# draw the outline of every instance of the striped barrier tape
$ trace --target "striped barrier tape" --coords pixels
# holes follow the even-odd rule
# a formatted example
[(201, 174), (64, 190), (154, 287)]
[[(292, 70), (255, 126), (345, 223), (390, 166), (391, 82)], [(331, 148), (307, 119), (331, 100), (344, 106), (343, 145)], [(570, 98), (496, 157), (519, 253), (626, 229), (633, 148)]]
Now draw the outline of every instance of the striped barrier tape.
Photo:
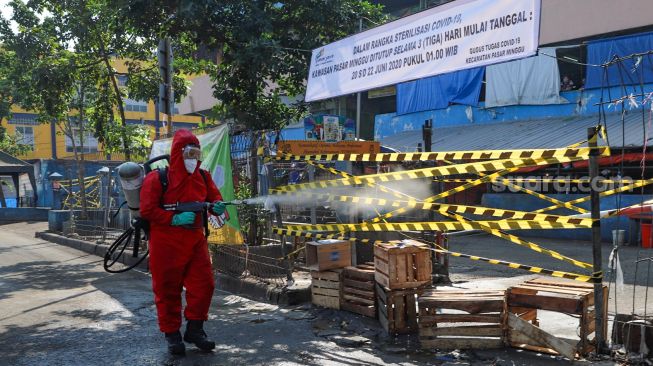
[[(565, 207), (574, 211), (581, 213), (587, 213), (588, 211), (584, 209), (580, 208), (543, 194), (509, 182), (505, 179), (507, 178), (503, 178), (499, 181), (508, 187), (525, 193), (546, 201), (550, 202), (559, 207)], [(479, 176), (484, 177), (487, 175), (484, 173), (478, 173)]]
[[(304, 161), (308, 164), (329, 172), (335, 175), (338, 175), (347, 178), (354, 177), (354, 175), (348, 173), (322, 164), (311, 161)], [(376, 184), (370, 184), (366, 184), (370, 187), (379, 189), (382, 192), (390, 194), (397, 198), (404, 198), (405, 196), (404, 194), (395, 190), (382, 185)], [(281, 193), (286, 193), (285, 191)]]
[(335, 231), (339, 232), (350, 231), (358, 232), (385, 231), (442, 231), (444, 232), (458, 230), (481, 230), (485, 227), (500, 230), (518, 230), (541, 229), (568, 229), (591, 228), (591, 225), (581, 224), (547, 222), (543, 222), (526, 220), (503, 220), (499, 221), (484, 221), (462, 222), (445, 221), (437, 222), (417, 222), (395, 223), (372, 223), (350, 224), (292, 224), (286, 225), (286, 228), (293, 230), (308, 231)]
[[(275, 156), (266, 157), (265, 161), (334, 161), (367, 162), (439, 161), (448, 160), (488, 160), (505, 159), (509, 160), (532, 159), (546, 159), (555, 158), (588, 156), (590, 151), (595, 148), (585, 147), (580, 148), (544, 149), (516, 150), (485, 150), (463, 151), (435, 152), (400, 153), (386, 153), (358, 154), (354, 153), (338, 154), (294, 155), (281, 152)], [(596, 147), (602, 156), (609, 148), (605, 146)]]
[[(579, 184), (583, 184), (590, 183), (590, 179), (545, 178), (504, 178), (503, 181), (508, 181), (512, 184), (519, 183), (560, 183)], [(434, 178), (434, 181), (438, 182), (451, 183), (468, 183), (474, 181), (474, 178), (458, 179)], [(601, 183), (608, 184), (622, 184), (625, 182), (629, 183), (634, 181), (629, 181), (609, 179), (605, 179), (600, 181)]]
[(410, 209), (416, 209), (443, 212), (452, 211), (457, 213), (484, 216), (494, 216), (506, 219), (535, 221), (576, 224), (591, 227), (592, 220), (585, 218), (581, 219), (567, 216), (539, 214), (523, 211), (512, 210), (475, 206), (460, 205), (429, 202), (414, 200), (389, 200), (381, 198), (352, 196), (326, 194), (307, 192), (299, 192), (286, 195), (289, 197), (298, 197), (321, 201), (349, 203), (368, 205), (399, 207)]
[[(485, 177), (477, 179), (473, 181), (454, 188), (430, 197), (426, 198), (423, 202), (434, 202), (441, 199), (451, 196), (475, 186), (488, 182), (502, 175), (508, 174), (512, 172), (516, 171), (520, 168), (514, 168), (510, 169), (504, 170), (490, 174)], [(393, 217), (407, 212), (409, 209), (404, 207), (384, 214), (373, 219), (368, 221), (373, 223), (380, 222)]]
[[(593, 268), (593, 265), (564, 255), (558, 252), (544, 248), (535, 243), (524, 240), (516, 236), (503, 231), (490, 228), (484, 225), (481, 230), (493, 235), (509, 241), (515, 244), (526, 247), (536, 252), (544, 254), (556, 259), (567, 262), (581, 268), (588, 269)], [(460, 222), (473, 222), (473, 221), (457, 214), (451, 213), (445, 213), (443, 214)]]
[(289, 192), (294, 192), (305, 189), (313, 189), (349, 186), (357, 184), (361, 184), (396, 181), (407, 179), (431, 178), (437, 176), (476, 173), (488, 171), (496, 171), (514, 168), (548, 165), (558, 163), (569, 162), (588, 159), (588, 156), (578, 156), (574, 157), (562, 157), (542, 159), (509, 159), (470, 163), (457, 164), (439, 167), (434, 167), (403, 171), (350, 177), (332, 180), (304, 183), (277, 187), (274, 191)]
[[(476, 179), (435, 196), (425, 199), (425, 202), (433, 202), (460, 192), (472, 187), (486, 182), (488, 175), (483, 173), (478, 173), (482, 180)], [(535, 196), (539, 198), (553, 203), (562, 207), (565, 207), (565, 203), (556, 199), (547, 196), (509, 183), (505, 183), (505, 178), (502, 182), (507, 185)], [(409, 210), (403, 208), (383, 215), (371, 220), (371, 222), (380, 222), (395, 215), (407, 212)], [(519, 170), (517, 169), (511, 169), (499, 172), (489, 175), (490, 181), (492, 181), (501, 176)], [(583, 209), (575, 207), (572, 205), (567, 205), (571, 209), (583, 213), (587, 213), (587, 211)], [(587, 141), (583, 141), (574, 145), (578, 146)], [(452, 164), (454, 163), (444, 159), (445, 162)]]
[[(472, 260), (485, 262), (491, 264), (500, 265), (515, 269), (518, 269), (540, 274), (549, 275), (554, 277), (565, 278), (583, 282), (602, 283), (602, 273), (597, 273), (590, 275), (586, 275), (547, 269), (540, 267), (526, 265), (517, 263), (471, 255), (442, 249), (430, 248), (430, 250), (440, 253), (468, 259)], [(369, 244), (383, 243), (383, 241), (373, 241), (369, 239), (361, 239), (346, 237), (339, 234), (322, 234), (274, 227), (272, 231), (279, 235), (284, 235), (300, 237), (319, 240), (326, 239), (347, 240), (345, 241), (359, 242)]]
[[(634, 181), (636, 182), (630, 184), (610, 190), (599, 193), (599, 197), (604, 197), (638, 188), (652, 184), (653, 184), (653, 178), (650, 179)], [(573, 200), (566, 202), (566, 203), (571, 205), (585, 202), (591, 200), (591, 196), (584, 197)], [(533, 213), (540, 213), (556, 209), (559, 206), (550, 206), (545, 208), (544, 208), (533, 211)]]

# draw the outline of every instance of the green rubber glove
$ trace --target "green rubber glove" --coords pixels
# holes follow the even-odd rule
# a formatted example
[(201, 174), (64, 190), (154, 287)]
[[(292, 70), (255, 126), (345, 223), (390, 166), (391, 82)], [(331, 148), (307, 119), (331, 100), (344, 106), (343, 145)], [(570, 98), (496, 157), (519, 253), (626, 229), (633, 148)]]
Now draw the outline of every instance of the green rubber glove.
[(174, 226), (180, 226), (193, 224), (195, 220), (195, 213), (193, 212), (184, 212), (176, 214), (175, 214), (172, 219), (171, 225)]
[(216, 215), (221, 215), (225, 212), (226, 206), (223, 201), (217, 201), (215, 202), (214, 202), (211, 208), (211, 211)]

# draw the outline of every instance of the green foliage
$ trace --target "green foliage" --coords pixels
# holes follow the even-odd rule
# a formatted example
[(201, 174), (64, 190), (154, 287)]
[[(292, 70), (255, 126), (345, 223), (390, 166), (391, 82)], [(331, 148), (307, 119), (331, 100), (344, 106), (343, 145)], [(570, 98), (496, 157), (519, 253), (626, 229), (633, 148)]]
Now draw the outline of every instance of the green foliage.
[(18, 143), (15, 137), (10, 135), (6, 133), (6, 128), (0, 125), (0, 150), (11, 155), (23, 155), (31, 150), (31, 146), (24, 144)]
[[(133, 28), (139, 29), (140, 35), (164, 35), (172, 37), (183, 51), (188, 44), (199, 44), (216, 51), (216, 57), (221, 62), (215, 67), (198, 67), (210, 74), (215, 83), (214, 96), (222, 102), (213, 111), (224, 118), (235, 118), (237, 122), (256, 129), (278, 128), (305, 113), (307, 107), (301, 100), (296, 101), (292, 98), (305, 92), (305, 82), (310, 62), (311, 50), (356, 32), (361, 18), (377, 22), (383, 21), (382, 8), (360, 0), (295, 0), (282, 2), (269, 0), (187, 1), (173, 2), (165, 0), (114, 0), (114, 7), (121, 10)], [(177, 59), (175, 65), (183, 62)]]
[[(256, 244), (260, 244), (265, 234), (267, 226), (267, 217), (261, 213), (259, 207), (255, 205), (244, 205), (238, 207), (238, 217), (241, 228), (241, 230), (246, 237), (249, 232), (252, 224), (256, 223), (257, 230), (256, 237)], [(253, 187), (249, 178), (244, 173), (239, 174), (238, 183), (235, 187), (235, 199), (240, 200), (245, 200), (254, 197)]]
[[(3, 54), (0, 53), (0, 116), (5, 116), (9, 108), (3, 94), (3, 80), (11, 80), (11, 103), (36, 111), (42, 121), (57, 121), (63, 132), (70, 137), (73, 126), (68, 126), (69, 117), (81, 116), (90, 124), (84, 128), (90, 128), (107, 152), (141, 150), (147, 149), (150, 144), (144, 127), (127, 125), (122, 101), (127, 97), (138, 100), (152, 100), (158, 96), (159, 77), (155, 51), (159, 40), (155, 37), (142, 36), (129, 27), (125, 17), (130, 15), (117, 11), (110, 0), (33, 0), (28, 2), (16, 1), (9, 2), (13, 12), (12, 20), (18, 25), (17, 33), (10, 29), (8, 21), (0, 16), (0, 44), (5, 53), (14, 55), (18, 69), (3, 71)], [(176, 100), (180, 101), (186, 93), (185, 80), (179, 75), (183, 70), (183, 64), (174, 79)], [(127, 71), (121, 74), (114, 68), (113, 63), (116, 59), (124, 60)], [(118, 76), (127, 76), (126, 87), (118, 86)]]

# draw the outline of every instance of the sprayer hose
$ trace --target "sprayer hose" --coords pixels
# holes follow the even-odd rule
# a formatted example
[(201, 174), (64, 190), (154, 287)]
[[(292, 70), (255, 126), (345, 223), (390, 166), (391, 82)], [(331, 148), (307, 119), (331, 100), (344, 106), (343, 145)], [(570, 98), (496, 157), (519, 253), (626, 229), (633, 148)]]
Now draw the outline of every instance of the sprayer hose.
[[(113, 265), (118, 261), (125, 251), (128, 246), (134, 241), (133, 239), (137, 232), (139, 236), (142, 230), (137, 230), (132, 226), (110, 245), (104, 257), (104, 268), (106, 272), (113, 273), (120, 273), (128, 271), (139, 265), (149, 254), (149, 249), (134, 263), (118, 270), (112, 269)], [(118, 251), (117, 255), (113, 254)]]

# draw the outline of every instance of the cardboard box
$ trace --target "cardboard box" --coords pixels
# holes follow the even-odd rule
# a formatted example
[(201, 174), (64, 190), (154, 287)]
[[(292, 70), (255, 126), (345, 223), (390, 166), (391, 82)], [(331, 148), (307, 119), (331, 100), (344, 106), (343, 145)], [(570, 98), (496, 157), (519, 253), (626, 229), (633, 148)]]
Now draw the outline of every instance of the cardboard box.
[(306, 265), (310, 270), (321, 271), (346, 267), (352, 265), (351, 254), (351, 244), (349, 241), (333, 240), (318, 240), (320, 241), (307, 242), (305, 247), (306, 255)]

